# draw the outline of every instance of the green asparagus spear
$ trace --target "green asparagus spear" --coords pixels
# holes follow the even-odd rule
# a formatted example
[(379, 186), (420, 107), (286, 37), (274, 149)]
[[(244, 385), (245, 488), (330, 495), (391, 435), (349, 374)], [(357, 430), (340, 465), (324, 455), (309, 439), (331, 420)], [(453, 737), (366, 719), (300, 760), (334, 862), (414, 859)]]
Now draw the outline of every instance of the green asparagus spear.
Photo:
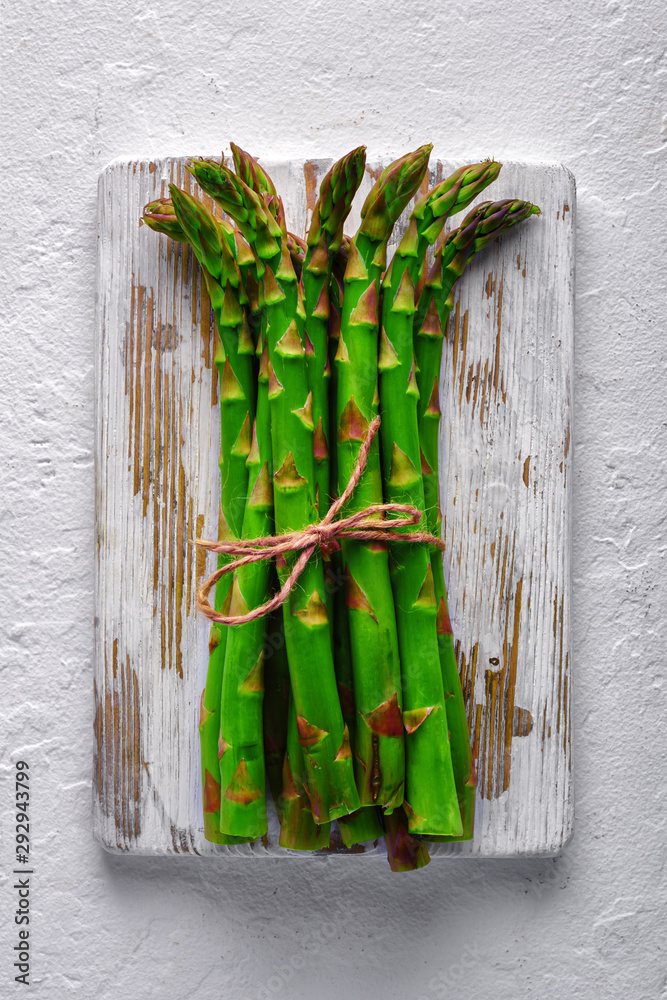
[[(383, 282), (382, 327), (379, 369), (380, 406), (382, 421), (380, 434), (385, 502), (411, 504), (424, 513), (424, 502), (417, 411), (418, 398), (413, 349), (413, 318), (415, 311), (415, 287), (421, 275), (428, 246), (436, 240), (450, 214), (462, 209), (497, 177), (501, 165), (487, 162), (460, 168), (421, 199), (412, 212), (408, 229), (397, 249)], [(405, 807), (412, 834), (460, 835), (461, 821), (453, 773), (436, 628), (437, 611), (429, 552), (425, 545), (392, 544), (392, 583), (396, 608), (403, 688), (403, 718), (406, 731), (406, 774)], [(417, 526), (400, 530), (406, 533), (426, 530), (425, 516)]]
[(383, 814), (384, 834), (388, 860), (391, 870), (395, 872), (402, 872), (411, 871), (424, 867), (431, 861), (426, 844), (409, 831), (407, 818), (404, 807), (400, 807), (390, 815)]
[(286, 222), (283, 204), (272, 180), (257, 159), (243, 150), (236, 143), (230, 143), (236, 173), (249, 189), (261, 196), (266, 207), (281, 229), (286, 236)]
[[(221, 226), (197, 200), (172, 185), (170, 193), (176, 216), (206, 274), (212, 275), (208, 283), (221, 341), (216, 362), (222, 369), (220, 388), (221, 430), (221, 538), (239, 538), (246, 516), (246, 496), (248, 492), (248, 459), (251, 443), (251, 431), (255, 414), (255, 397), (254, 346), (239, 303), (239, 295), (245, 297), (239, 269), (227, 241), (219, 238)], [(222, 719), (220, 704), (225, 687), (224, 673), (231, 643), (235, 638), (231, 633), (218, 627), (218, 635), (227, 639), (218, 652), (215, 648), (215, 682), (208, 685), (204, 695), (204, 711), (208, 700), (212, 703), (209, 709), (216, 717), (216, 728), (219, 732)], [(230, 776), (225, 773), (225, 761), (219, 760), (221, 789), (219, 827), (222, 837), (255, 839), (265, 833), (265, 809), (263, 829), (261, 823), (243, 827), (223, 821), (230, 792)], [(218, 758), (225, 743), (225, 737), (218, 732)], [(230, 602), (234, 604), (235, 591), (232, 586)], [(234, 788), (242, 782), (237, 775)], [(231, 581), (223, 577), (228, 588)]]
[[(357, 781), (362, 805), (379, 805), (390, 811), (402, 803), (404, 784), (404, 749), (399, 651), (386, 544), (343, 540), (342, 549), (348, 582), (347, 593), (357, 721), (354, 752)], [(386, 265), (387, 242), (398, 217), (422, 181), (432, 146), (425, 146), (392, 163), (381, 174), (363, 205), (361, 225), (351, 244), (344, 280), (341, 323), (335, 362), (337, 369), (337, 470), (339, 495), (350, 479), (371, 422), (377, 412), (378, 307), (381, 275)], [(378, 439), (374, 439), (363, 475), (344, 513), (355, 513), (383, 501)]]
[(264, 670), (265, 687), (263, 709), (264, 742), (266, 770), (267, 778), (276, 811), (280, 820), (282, 810), (282, 785), (283, 765), (287, 743), (287, 726), (289, 702), (289, 669), (286, 651), (281, 609), (277, 609), (269, 615), (266, 631)]
[[(353, 754), (356, 727), (356, 716), (348, 612), (346, 604), (347, 580), (340, 547), (334, 547), (326, 567), (327, 588), (329, 601), (333, 606), (333, 654), (338, 690), (344, 721), (348, 729)], [(331, 424), (335, 426), (336, 414), (337, 367), (334, 363), (340, 331), (340, 315), (343, 292), (343, 275), (332, 275), (330, 282), (330, 311), (328, 329), (328, 358), (331, 375), (330, 397), (328, 403)], [(330, 449), (331, 484), (336, 482), (335, 474), (337, 449)]]
[[(297, 850), (316, 850), (329, 846), (330, 824), (315, 824), (309, 798), (302, 783), (305, 779), (303, 752), (299, 743), (293, 699), (290, 699), (289, 666), (285, 647), (282, 614), (279, 609), (270, 615), (267, 631), (265, 667), (264, 728), (267, 776), (281, 827), (279, 846)], [(288, 744), (290, 718), (292, 742)]]
[(319, 516), (323, 517), (332, 502), (329, 478), (329, 454), (330, 450), (329, 427), (328, 386), (330, 371), (328, 360), (329, 287), (334, 259), (342, 244), (344, 223), (364, 174), (365, 162), (365, 147), (359, 147), (335, 163), (322, 181), (307, 237), (307, 252), (303, 267), (303, 285), (306, 316), (306, 348), (308, 359), (309, 384), (312, 394), (312, 416), (315, 427), (314, 442), (316, 489)]
[[(297, 276), (300, 276), (306, 249), (305, 243), (298, 237), (286, 231), (284, 207), (271, 178), (256, 159), (235, 144), (231, 143), (232, 154), (236, 173), (246, 183), (249, 188), (261, 197), (265, 205), (282, 230)], [(257, 291), (255, 261), (252, 252), (243, 237), (240, 237), (246, 248), (251, 262), (249, 281), (242, 267), (241, 272), (253, 305)], [(260, 326), (260, 311), (258, 305), (252, 312), (251, 319), (255, 319), (255, 326)], [(236, 230), (237, 239), (239, 238), (238, 230)]]
[[(413, 327), (417, 371), (419, 432), (428, 530), (439, 537), (441, 530), (441, 518), (438, 495), (438, 435), (440, 419), (439, 378), (444, 330), (453, 304), (453, 288), (474, 255), (511, 226), (540, 211), (537, 207), (525, 202), (507, 200), (480, 204), (465, 217), (458, 229), (452, 231), (437, 252), (419, 300)], [(435, 551), (431, 556), (435, 598), (437, 605), (437, 632), (455, 779), (463, 823), (462, 837), (444, 838), (469, 840), (473, 835), (476, 777), (464, 700), (457, 667), (447, 601), (442, 555)]]
[[(358, 147), (336, 162), (322, 181), (307, 236), (307, 249), (302, 275), (306, 321), (306, 348), (309, 382), (312, 398), (312, 417), (314, 425), (315, 495), (320, 519), (326, 514), (332, 499), (330, 479), (329, 395), (328, 388), (331, 372), (328, 353), (329, 288), (334, 260), (342, 245), (344, 223), (364, 174), (365, 162), (365, 147)], [(354, 718), (346, 712), (349, 702), (341, 685), (341, 673), (349, 664), (349, 637), (346, 608), (342, 604), (341, 581), (336, 579), (343, 569), (338, 552), (331, 552), (324, 559), (326, 587), (325, 603), (332, 633), (334, 664), (344, 721), (351, 741), (353, 737)], [(339, 827), (345, 843), (359, 842), (358, 838), (372, 833), (368, 823), (358, 818), (361, 814), (357, 811), (349, 817), (339, 817)], [(347, 642), (345, 651), (340, 647)]]
[(330, 846), (330, 820), (318, 824), (312, 810), (311, 799), (307, 790), (308, 778), (297, 713), (294, 698), (290, 696), (287, 731), (287, 746), (284, 761), (282, 799), (282, 813), (280, 819), (279, 846), (300, 851), (312, 851)]
[(293, 233), (287, 232), (286, 237), (286, 242), (287, 246), (297, 278), (301, 277), (303, 265), (306, 253), (306, 243)]
[(376, 807), (366, 806), (344, 817), (340, 817), (337, 821), (342, 842), (348, 848), (354, 845), (378, 840), (383, 837), (383, 827)]
[[(220, 538), (233, 537), (240, 529), (247, 486), (247, 474), (243, 453), (244, 443), (254, 410), (254, 380), (252, 368), (252, 349), (239, 305), (245, 297), (231, 253), (236, 247), (231, 227), (215, 219), (194, 199), (182, 192), (176, 193), (180, 214), (178, 218), (174, 200), (162, 198), (145, 207), (143, 220), (150, 228), (191, 245), (201, 265), (215, 314), (218, 337), (214, 358), (220, 381), (221, 445), (220, 453), (221, 493), (219, 534)], [(209, 645), (210, 654), (206, 682), (200, 705), (200, 734), (205, 838), (216, 843), (238, 842), (237, 838), (227, 839), (219, 830), (220, 790), (220, 770), (218, 758), (219, 710), (227, 630), (215, 624), (211, 630)], [(216, 586), (215, 609), (220, 610), (227, 605), (231, 594), (231, 580), (223, 577)], [(229, 393), (229, 387), (236, 384), (240, 390)]]
[(160, 198), (146, 205), (143, 211), (143, 216), (141, 221), (154, 231), (168, 236), (177, 242), (190, 243), (175, 215), (173, 205), (169, 198)]
[[(224, 833), (256, 839), (266, 832), (265, 772), (263, 738), (264, 648), (266, 619), (262, 617), (230, 628), (225, 658), (220, 713), (220, 760), (222, 792), (220, 822)], [(265, 347), (258, 377), (257, 409), (251, 446), (247, 458), (249, 474), (248, 489), (242, 532), (243, 538), (259, 538), (273, 533), (273, 501), (271, 477), (272, 462), (269, 418), (268, 353)], [(244, 614), (265, 602), (268, 595), (271, 566), (267, 559), (240, 567), (235, 573), (229, 612), (232, 616)]]

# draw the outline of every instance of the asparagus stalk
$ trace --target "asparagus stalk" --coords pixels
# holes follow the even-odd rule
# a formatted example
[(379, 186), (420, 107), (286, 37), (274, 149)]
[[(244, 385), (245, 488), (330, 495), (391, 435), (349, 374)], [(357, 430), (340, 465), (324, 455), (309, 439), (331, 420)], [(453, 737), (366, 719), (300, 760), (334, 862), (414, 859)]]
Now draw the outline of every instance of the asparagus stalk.
[[(439, 536), (441, 531), (441, 517), (438, 495), (438, 442), (440, 417), (439, 394), (439, 378), (444, 330), (453, 305), (453, 288), (473, 256), (510, 227), (534, 214), (539, 214), (539, 209), (527, 202), (509, 201), (483, 203), (472, 210), (457, 229), (451, 232), (438, 251), (419, 300), (413, 327), (417, 372), (419, 433), (428, 531)], [(453, 767), (463, 824), (463, 835), (444, 839), (472, 839), (477, 778), (471, 747), (464, 699), (456, 662), (441, 553), (433, 552), (431, 559), (437, 614), (437, 630), (448, 726), (450, 731)]]
[(306, 243), (294, 234), (287, 232), (286, 237), (286, 243), (297, 278), (301, 277), (303, 265), (306, 253)]
[[(339, 344), (344, 286), (344, 273), (349, 255), (349, 245), (337, 254), (335, 260), (329, 288), (328, 354), (330, 377), (329, 406), (329, 426), (337, 427), (338, 368), (335, 360)], [(330, 491), (332, 495), (336, 495), (338, 482), (337, 467), (337, 447), (329, 448), (330, 480)], [(342, 558), (338, 552), (340, 566), (342, 567)], [(337, 573), (337, 577), (341, 578), (342, 568)], [(344, 615), (347, 619), (347, 610)]]
[[(254, 345), (240, 305), (239, 295), (245, 297), (239, 269), (229, 247), (238, 250), (238, 241), (220, 238), (220, 232), (230, 233), (229, 227), (216, 221), (197, 200), (171, 185), (170, 194), (176, 216), (206, 274), (220, 338), (215, 362), (220, 372), (221, 441), (220, 461), (221, 481), (221, 506), (219, 536), (223, 539), (240, 537), (246, 515), (246, 495), (248, 491), (248, 460), (255, 407)], [(233, 644), (236, 637), (226, 629), (214, 624), (211, 635), (212, 652), (202, 703), (203, 724), (201, 733), (203, 752), (212, 767), (212, 752), (220, 759), (220, 749), (226, 745), (219, 731), (222, 719), (221, 701), (225, 686), (224, 676), (229, 644)], [(218, 809), (213, 814), (224, 842), (255, 839), (265, 831), (255, 823), (246, 829), (223, 821), (223, 815), (229, 808), (230, 783), (223, 760), (217, 760), (220, 788), (217, 792)], [(234, 602), (234, 586), (231, 580), (222, 578), (216, 589), (216, 603)], [(212, 787), (211, 772), (207, 769), (204, 788)], [(223, 579), (222, 595), (219, 599), (217, 592)], [(234, 788), (241, 783), (238, 776)]]
[(322, 181), (307, 236), (307, 250), (303, 268), (303, 287), (306, 316), (306, 346), (309, 381), (312, 397), (312, 415), (314, 426), (314, 445), (316, 494), (319, 516), (323, 517), (331, 503), (329, 475), (329, 422), (328, 385), (330, 374), (328, 357), (329, 286), (335, 257), (342, 245), (344, 223), (364, 174), (365, 164), (365, 146), (356, 148), (335, 163)]
[[(194, 161), (189, 167), (203, 188), (233, 217), (263, 266), (262, 293), (266, 312), (269, 353), (269, 382), (276, 531), (299, 530), (315, 518), (312, 400), (308, 390), (306, 360), (303, 333), (303, 302), (281, 228), (269, 214), (259, 197), (224, 167), (210, 161)], [(359, 802), (354, 782), (348, 736), (338, 700), (324, 596), (324, 576), (320, 555), (314, 555), (307, 563), (295, 588), (283, 606), (285, 631), (299, 734), (308, 773), (308, 790), (315, 820), (322, 823), (357, 809)], [(292, 556), (278, 567), (282, 581), (286, 579), (296, 558)]]
[[(329, 289), (334, 261), (343, 241), (343, 226), (364, 173), (365, 163), (365, 147), (358, 147), (334, 164), (322, 181), (307, 236), (307, 249), (302, 272), (304, 303), (306, 318), (306, 350), (309, 382), (312, 398), (312, 417), (314, 426), (313, 449), (315, 464), (315, 494), (319, 518), (325, 515), (331, 503), (330, 467), (329, 400), (328, 386), (331, 372), (328, 353)], [(349, 737), (353, 740), (354, 718), (349, 716), (349, 701), (345, 689), (349, 684), (349, 635), (346, 609), (341, 602), (341, 563), (337, 553), (324, 554), (324, 566), (326, 585), (325, 601), (333, 643), (334, 666), (343, 717)], [(362, 830), (358, 819), (340, 817), (339, 830), (349, 830), (349, 837), (365, 836), (367, 823)], [(336, 608), (336, 591), (340, 594)]]
[(258, 160), (233, 142), (230, 143), (236, 174), (246, 185), (250, 190), (260, 195), (271, 216), (275, 219), (284, 235), (286, 235), (286, 223), (283, 203), (270, 176), (261, 166)]
[[(425, 506), (422, 478), (417, 409), (417, 390), (413, 346), (413, 318), (415, 311), (415, 287), (422, 273), (427, 249), (442, 231), (448, 215), (463, 208), (499, 175), (500, 164), (487, 162), (460, 168), (421, 199), (411, 214), (409, 226), (397, 249), (383, 282), (382, 323), (379, 388), (382, 420), (381, 439), (385, 502), (411, 504), (423, 513)], [(437, 609), (428, 547), (392, 544), (392, 585), (393, 585), (401, 660), (406, 738), (406, 776), (405, 807), (412, 834), (460, 835), (461, 820), (453, 772), (436, 627)], [(425, 530), (425, 516), (416, 527), (399, 529), (407, 534)]]
[(259, 286), (257, 276), (256, 260), (251, 248), (238, 229), (232, 229), (234, 243), (234, 253), (240, 272), (243, 286), (248, 298), (248, 303), (245, 309), (250, 334), (255, 347), (256, 356), (260, 356), (262, 348), (262, 312), (259, 301)]
[[(356, 724), (356, 718), (348, 612), (346, 604), (347, 581), (340, 547), (333, 549), (327, 568), (328, 594), (333, 605), (333, 646), (335, 670), (339, 695), (344, 721), (348, 728), (352, 750)], [(330, 417), (336, 418), (337, 367), (333, 362), (337, 351), (340, 328), (340, 314), (343, 291), (343, 278), (332, 275), (330, 283), (330, 311), (328, 327), (328, 357), (331, 376), (331, 391), (328, 403)], [(330, 450), (331, 482), (335, 483), (336, 447)]]
[[(330, 824), (315, 824), (309, 799), (303, 784), (304, 774), (303, 754), (299, 743), (294, 704), (290, 697), (289, 668), (284, 641), (282, 613), (278, 611), (271, 614), (267, 631), (265, 672), (264, 725), (267, 776), (281, 827), (279, 846), (297, 850), (317, 850), (330, 846)], [(292, 743), (288, 745), (288, 732), (291, 724)], [(293, 776), (293, 770), (297, 774), (298, 784)]]
[[(354, 754), (354, 738), (356, 733), (354, 690), (348, 614), (345, 597), (346, 593), (345, 569), (340, 550), (332, 551), (329, 569), (333, 602), (333, 633), (335, 670), (343, 717), (350, 734), (351, 749)], [(336, 417), (337, 367), (333, 362), (337, 351), (340, 328), (340, 316), (343, 291), (343, 276), (349, 254), (350, 238), (343, 235), (343, 243), (335, 258), (334, 269), (330, 282), (330, 304), (328, 348), (331, 377), (329, 408), (335, 422)], [(354, 813), (337, 819), (342, 842), (346, 847), (380, 838), (384, 832), (375, 807), (367, 806)], [(332, 448), (330, 452), (332, 484), (336, 481), (335, 471), (336, 449)]]
[[(209, 645), (209, 659), (205, 684), (200, 700), (199, 723), (204, 831), (205, 840), (216, 843), (223, 843), (224, 839), (219, 829), (220, 793), (220, 771), (217, 753), (219, 726), (219, 706), (227, 631), (214, 624), (210, 630)], [(177, 219), (170, 199), (161, 198), (145, 206), (142, 220), (150, 229), (168, 236), (178, 242), (189, 244), (189, 240)], [(221, 610), (231, 592), (231, 581), (222, 579), (216, 588), (214, 604), (216, 610)], [(223, 370), (217, 365), (220, 384)], [(216, 358), (218, 353), (216, 344)]]
[[(267, 833), (263, 727), (264, 664), (266, 619), (262, 617), (231, 628), (228, 638), (221, 696), (220, 762), (222, 794), (220, 820), (223, 833), (255, 839)], [(242, 534), (244, 538), (259, 538), (273, 533), (272, 461), (269, 412), (268, 353), (264, 347), (258, 379), (257, 411), (247, 463), (249, 472), (248, 495), (243, 521)], [(241, 615), (265, 602), (268, 593), (271, 565), (267, 559), (240, 567), (235, 573), (230, 608), (230, 615)]]
[[(267, 748), (267, 768), (275, 804), (281, 823), (280, 846), (301, 850), (315, 850), (328, 845), (328, 824), (316, 826), (304, 787), (302, 751), (298, 741), (297, 721), (292, 698), (288, 724), (286, 703), (289, 699), (288, 667), (284, 646), (279, 642), (273, 653), (269, 667), (268, 697), (264, 702), (264, 728), (270, 733)], [(243, 684), (232, 683), (233, 676), (239, 681), (245, 672), (245, 667), (239, 671), (237, 663), (249, 665), (258, 651), (263, 634), (262, 619), (233, 628), (225, 668), (222, 704), (222, 723), (225, 736), (235, 728), (253, 738), (256, 747), (261, 747), (257, 713), (248, 713), (247, 706), (236, 705), (237, 692), (243, 693)], [(268, 357), (265, 349), (260, 368), (256, 431), (251, 457), (255, 449), (255, 440), (260, 440), (263, 432), (265, 450), (270, 464), (270, 434), (268, 420)], [(254, 597), (253, 606), (265, 599), (268, 563), (264, 561), (240, 568), (239, 577), (248, 578)], [(235, 803), (236, 811), (247, 814), (250, 805), (256, 822), (265, 815), (263, 799), (256, 795), (257, 783), (245, 782), (236, 789), (251, 801)], [(267, 533), (268, 525), (263, 526), (249, 520), (248, 513), (253, 505), (249, 498), (244, 528), (244, 537), (257, 537)], [(283, 768), (283, 758), (288, 764), (289, 780)], [(223, 796), (222, 813), (229, 809)], [(222, 772), (229, 750), (225, 747)], [(244, 605), (239, 605), (237, 613), (247, 610)], [(244, 596), (249, 588), (241, 582)], [(291, 778), (292, 769), (297, 776), (294, 782)], [(259, 835), (259, 827), (255, 827), (254, 834)], [(268, 474), (264, 482), (271, 484)], [(254, 463), (259, 466), (261, 457)]]
[(141, 222), (154, 231), (168, 236), (177, 242), (189, 243), (188, 238), (176, 217), (171, 199), (167, 198), (160, 198), (145, 205)]
[(340, 555), (340, 549), (332, 552), (330, 561), (325, 565), (328, 595), (333, 609), (333, 653), (338, 692), (344, 721), (348, 728), (352, 751), (355, 728), (355, 712), (353, 679), (348, 616), (345, 600), (346, 584), (344, 567)]
[(366, 806), (344, 817), (340, 817), (337, 821), (342, 842), (347, 847), (351, 847), (357, 844), (364, 843), (381, 839), (385, 833), (378, 812), (378, 808)]
[[(278, 611), (271, 614), (267, 631), (265, 673), (266, 685), (264, 703), (265, 756), (268, 779), (281, 828), (279, 845), (293, 850), (316, 850), (330, 846), (330, 823), (315, 824), (309, 799), (303, 783), (305, 776), (302, 750), (299, 743), (294, 700), (290, 697), (289, 668), (284, 641), (282, 613)], [(287, 738), (291, 732), (291, 743)]]
[(294, 234), (287, 231), (283, 202), (278, 194), (274, 183), (257, 159), (232, 142), (231, 147), (236, 174), (242, 179), (249, 189), (258, 194), (262, 199), (267, 209), (280, 227), (296, 273), (300, 278), (307, 247), (306, 242)]
[(280, 829), (279, 846), (300, 851), (310, 851), (328, 847), (330, 843), (331, 821), (320, 823), (316, 821), (307, 787), (308, 778), (296, 706), (293, 696), (290, 697), (287, 731), (287, 746), (284, 760), (282, 802), (282, 811), (280, 819)]
[(404, 808), (400, 807), (390, 815), (384, 814), (383, 818), (384, 828), (384, 834), (388, 860), (391, 870), (395, 872), (401, 872), (412, 871), (426, 866), (431, 860), (425, 843), (412, 835), (409, 829), (407, 817)]
[(255, 346), (250, 338), (242, 307), (247, 301), (238, 266), (226, 240), (220, 236), (225, 228), (193, 197), (171, 185), (170, 192), (176, 216), (203, 268), (216, 320), (221, 349), (215, 361), (222, 369), (221, 392), (221, 443), (220, 463), (225, 529), (231, 531), (234, 537), (239, 537), (246, 504), (248, 477), (246, 462), (250, 448), (252, 424), (255, 412), (256, 388), (254, 362)]
[(327, 355), (327, 332), (329, 313), (329, 281), (334, 259), (343, 244), (343, 225), (364, 173), (366, 146), (360, 146), (335, 163), (321, 184), (306, 243), (292, 233), (287, 232), (283, 205), (273, 182), (258, 160), (235, 144), (231, 143), (234, 166), (237, 174), (251, 190), (260, 195), (282, 230), (296, 274), (300, 278), (303, 269), (303, 291), (306, 314), (306, 348), (313, 412), (316, 492), (320, 517), (324, 516), (329, 505), (329, 421), (327, 385), (330, 374)]
[[(218, 335), (214, 357), (220, 384), (221, 444), (220, 454), (221, 494), (219, 537), (233, 537), (239, 530), (244, 507), (247, 478), (243, 455), (234, 452), (243, 451), (242, 443), (254, 409), (254, 381), (252, 371), (252, 347), (242, 317), (239, 323), (240, 305), (232, 306), (232, 300), (245, 297), (230, 255), (236, 248), (231, 226), (214, 219), (197, 201), (179, 191), (176, 196), (182, 216), (178, 218), (173, 199), (161, 198), (145, 207), (143, 220), (149, 228), (191, 245), (201, 266), (214, 310)], [(219, 830), (220, 795), (220, 770), (218, 758), (219, 712), (227, 630), (216, 624), (211, 629), (206, 683), (200, 702), (200, 736), (205, 838), (216, 843), (237, 843), (237, 839), (224, 837)], [(228, 604), (231, 593), (231, 580), (222, 578), (216, 587), (215, 608), (219, 611)], [(236, 379), (242, 391), (229, 394), (228, 388)]]
[[(258, 160), (235, 144), (231, 143), (234, 164), (237, 175), (245, 182), (250, 189), (260, 195), (265, 205), (279, 225), (287, 242), (287, 246), (296, 274), (300, 275), (306, 249), (305, 242), (293, 234), (287, 232), (283, 204), (269, 175), (260, 165)], [(256, 261), (251, 249), (237, 229), (235, 235), (245, 248), (244, 262), (250, 264), (247, 273), (241, 266), (241, 272), (252, 304), (251, 322), (254, 321), (257, 331), (261, 324), (261, 310), (258, 303), (259, 293), (256, 277)]]
[(283, 765), (287, 744), (287, 726), (289, 703), (289, 669), (285, 646), (282, 612), (278, 609), (270, 614), (267, 625), (265, 645), (265, 687), (263, 707), (264, 740), (266, 773), (273, 800), (279, 819), (282, 813), (282, 783)]
[[(348, 581), (347, 594), (357, 721), (355, 741), (355, 768), (362, 805), (379, 805), (389, 812), (402, 803), (404, 783), (404, 745), (401, 713), (400, 666), (393, 597), (389, 573), (387, 544), (343, 540), (342, 549)], [(362, 223), (352, 242), (344, 278), (341, 323), (336, 357), (337, 375), (337, 469), (339, 493), (350, 479), (370, 424), (377, 412), (378, 305), (381, 275), (386, 265), (387, 243), (395, 222), (420, 184), (427, 167), (431, 146), (424, 146), (392, 163), (379, 177), (362, 207)], [(378, 439), (374, 440), (363, 475), (345, 511), (352, 514), (383, 501)]]

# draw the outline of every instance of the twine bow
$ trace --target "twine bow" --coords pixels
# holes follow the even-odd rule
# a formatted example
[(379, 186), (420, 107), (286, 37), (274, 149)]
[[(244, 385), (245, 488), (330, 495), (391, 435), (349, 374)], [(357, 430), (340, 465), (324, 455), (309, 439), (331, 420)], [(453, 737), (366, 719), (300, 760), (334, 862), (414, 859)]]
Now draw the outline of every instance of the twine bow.
[[(340, 497), (334, 500), (323, 519), (296, 531), (254, 539), (236, 539), (232, 541), (196, 540), (196, 544), (212, 552), (237, 557), (218, 569), (204, 582), (197, 595), (198, 608), (209, 620), (225, 625), (241, 625), (266, 615), (284, 603), (316, 548), (327, 548), (339, 538), (367, 541), (379, 540), (386, 541), (388, 532), (418, 524), (422, 515), (414, 505), (393, 503), (370, 505), (360, 512), (335, 520), (341, 510), (351, 497), (364, 471), (371, 446), (380, 426), (380, 418), (376, 417), (371, 423), (349, 482)], [(274, 597), (260, 606), (238, 616), (226, 615), (212, 609), (208, 599), (209, 593), (223, 575), (234, 572), (241, 567), (258, 561), (297, 551), (300, 553), (282, 587)], [(431, 544), (444, 551), (445, 546), (441, 539), (427, 532), (412, 532), (408, 534), (391, 534), (391, 541)], [(376, 519), (387, 514), (405, 515), (388, 521)]]

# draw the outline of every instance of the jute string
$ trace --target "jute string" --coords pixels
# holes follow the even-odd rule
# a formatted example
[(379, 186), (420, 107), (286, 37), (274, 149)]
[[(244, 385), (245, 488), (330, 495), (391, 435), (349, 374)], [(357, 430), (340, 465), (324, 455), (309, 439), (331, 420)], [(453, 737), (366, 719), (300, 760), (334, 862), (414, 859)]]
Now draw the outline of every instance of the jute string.
[[(308, 561), (317, 547), (327, 547), (340, 538), (362, 541), (387, 541), (390, 532), (391, 541), (429, 544), (444, 550), (445, 546), (441, 539), (427, 532), (396, 533), (396, 529), (413, 526), (419, 523), (422, 515), (414, 505), (393, 503), (370, 505), (360, 512), (335, 520), (341, 510), (351, 497), (363, 474), (371, 447), (380, 425), (380, 418), (376, 417), (371, 423), (366, 438), (362, 444), (354, 470), (344, 491), (332, 504), (322, 520), (297, 531), (253, 539), (237, 539), (230, 541), (197, 540), (196, 544), (212, 552), (237, 557), (216, 570), (203, 584), (197, 595), (198, 608), (209, 620), (226, 625), (240, 625), (264, 616), (283, 604), (295, 586)], [(249, 564), (293, 552), (300, 553), (282, 587), (270, 600), (242, 615), (226, 615), (214, 610), (207, 597), (221, 577)], [(386, 514), (402, 515), (384, 520)]]

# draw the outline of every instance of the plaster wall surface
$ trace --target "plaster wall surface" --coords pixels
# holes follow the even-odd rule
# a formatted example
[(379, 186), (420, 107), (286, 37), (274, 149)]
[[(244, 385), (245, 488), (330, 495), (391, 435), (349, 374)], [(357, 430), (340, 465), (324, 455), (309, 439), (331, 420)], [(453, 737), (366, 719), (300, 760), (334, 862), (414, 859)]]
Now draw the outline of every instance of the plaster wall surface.
[[(666, 280), (667, 10), (661, 0), (555, 0), (464, 0), (430, 5), (406, 2), (162, 3), (26, 1), (2, 6), (2, 222), (0, 516), (0, 997), (21, 992), (15, 976), (13, 760), (28, 759), (31, 777), (31, 991), (40, 998), (162, 998), (400, 998), (667, 998), (665, 848), (667, 528)], [(433, 141), (435, 155), (562, 160), (578, 181), (575, 423), (573, 704), (576, 812), (574, 840), (557, 860), (440, 862), (411, 875), (395, 876), (381, 863), (359, 867), (344, 859), (267, 862), (111, 858), (91, 837), (93, 541), (93, 340), (97, 175), (109, 159), (124, 156), (207, 152), (232, 140), (266, 157), (338, 155), (363, 141), (377, 155)]]

